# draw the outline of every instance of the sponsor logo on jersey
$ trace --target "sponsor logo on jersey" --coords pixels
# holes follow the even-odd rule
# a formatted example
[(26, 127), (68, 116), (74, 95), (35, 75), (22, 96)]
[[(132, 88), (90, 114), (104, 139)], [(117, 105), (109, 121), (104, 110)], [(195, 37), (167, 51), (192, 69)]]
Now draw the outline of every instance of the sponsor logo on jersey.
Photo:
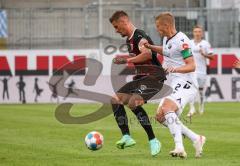
[(184, 50), (189, 49), (189, 45), (186, 43), (185, 42), (182, 46), (182, 47)]
[(145, 85), (140, 85), (140, 88), (142, 91), (147, 89), (147, 86)]
[(169, 43), (168, 49), (171, 49), (172, 47), (171, 43), (170, 45)]

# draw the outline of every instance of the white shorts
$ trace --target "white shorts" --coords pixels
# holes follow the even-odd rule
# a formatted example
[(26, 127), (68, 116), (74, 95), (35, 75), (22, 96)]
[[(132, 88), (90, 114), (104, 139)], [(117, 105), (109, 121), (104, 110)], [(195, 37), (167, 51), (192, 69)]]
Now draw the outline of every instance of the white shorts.
[(194, 100), (198, 93), (198, 89), (197, 88), (192, 82), (183, 80), (184, 79), (178, 78), (179, 79), (175, 79), (171, 82), (171, 86), (173, 89), (173, 93), (168, 96), (162, 99), (162, 100), (159, 105), (160, 108), (166, 98), (171, 100), (177, 105), (178, 109), (177, 114), (180, 115), (186, 104), (190, 103), (190, 102), (194, 101)]
[(199, 88), (205, 88), (207, 79), (207, 75), (206, 74), (202, 74), (196, 73), (195, 74), (198, 84)]

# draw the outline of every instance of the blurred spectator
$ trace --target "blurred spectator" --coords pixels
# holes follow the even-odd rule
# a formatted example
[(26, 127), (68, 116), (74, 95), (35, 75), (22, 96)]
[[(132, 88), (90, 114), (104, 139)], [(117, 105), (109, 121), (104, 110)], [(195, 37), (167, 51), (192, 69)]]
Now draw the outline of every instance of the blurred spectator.
[(23, 80), (23, 76), (20, 76), (19, 78), (19, 82), (16, 83), (17, 86), (19, 90), (19, 101), (23, 103), (24, 105), (26, 103), (25, 92), (25, 88), (26, 84)]
[(2, 80), (1, 78), (0, 81), (2, 81), (3, 85), (3, 95), (2, 96), (4, 101), (5, 98), (5, 94), (7, 98), (9, 101), (9, 93), (8, 86), (8, 82), (10, 78), (5, 78)]

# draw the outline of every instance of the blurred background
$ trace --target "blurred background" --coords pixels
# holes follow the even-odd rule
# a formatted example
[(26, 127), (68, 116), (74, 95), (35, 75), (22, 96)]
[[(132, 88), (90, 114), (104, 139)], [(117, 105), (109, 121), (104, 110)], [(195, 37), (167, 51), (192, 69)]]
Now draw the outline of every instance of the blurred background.
[(209, 1), (205, 0), (129, 0), (41, 0), (0, 0), (0, 7), (2, 12), (7, 11), (7, 32), (6, 36), (2, 35), (3, 38), (7, 36), (6, 41), (2, 44), (2, 48), (4, 45), (9, 49), (54, 49), (58, 48), (63, 49), (96, 48), (103, 47), (108, 43), (122, 43), (120, 36), (114, 33), (113, 29), (109, 23), (108, 19), (115, 10), (125, 10), (130, 16), (137, 27), (145, 30), (153, 39), (157, 43), (161, 43), (155, 29), (154, 16), (164, 11), (172, 11), (176, 17), (176, 24), (178, 29), (186, 33), (191, 37), (192, 33), (192, 27), (197, 23), (203, 26), (206, 33), (206, 37), (214, 47), (239, 47), (239, 16), (240, 0), (213, 0)]

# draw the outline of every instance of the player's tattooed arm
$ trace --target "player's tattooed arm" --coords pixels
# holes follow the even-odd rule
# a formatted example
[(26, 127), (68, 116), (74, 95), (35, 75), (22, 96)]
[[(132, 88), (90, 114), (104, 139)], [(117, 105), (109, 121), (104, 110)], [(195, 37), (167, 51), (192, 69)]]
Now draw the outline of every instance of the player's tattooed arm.
[(150, 54), (152, 54), (151, 50), (145, 47), (144, 44), (148, 41), (145, 39), (141, 39), (138, 46), (141, 53), (138, 55), (134, 57), (129, 58), (128, 57), (127, 62), (132, 63), (139, 63), (144, 62), (148, 60), (152, 59), (152, 55)]
[(127, 62), (127, 58), (125, 57), (115, 57), (114, 59), (113, 57), (113, 63), (115, 64), (119, 64), (117, 65), (122, 64), (126, 64)]

